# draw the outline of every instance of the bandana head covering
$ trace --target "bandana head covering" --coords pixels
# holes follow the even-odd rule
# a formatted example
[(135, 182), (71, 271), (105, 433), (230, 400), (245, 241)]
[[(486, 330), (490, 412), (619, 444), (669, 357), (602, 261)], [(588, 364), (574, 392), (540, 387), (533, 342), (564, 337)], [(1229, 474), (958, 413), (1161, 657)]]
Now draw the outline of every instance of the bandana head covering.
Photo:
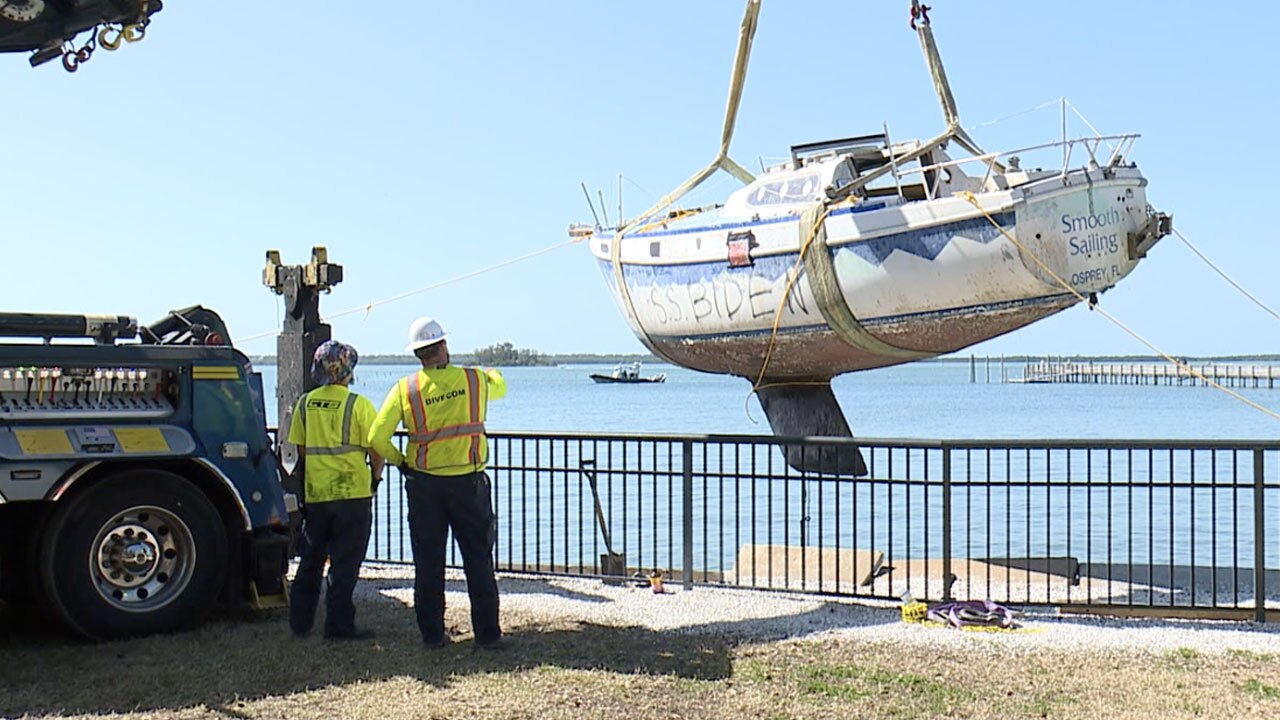
[(311, 371), (313, 380), (322, 385), (336, 384), (352, 377), (356, 365), (358, 361), (358, 353), (354, 347), (340, 342), (330, 340), (325, 342), (318, 347), (314, 356)]

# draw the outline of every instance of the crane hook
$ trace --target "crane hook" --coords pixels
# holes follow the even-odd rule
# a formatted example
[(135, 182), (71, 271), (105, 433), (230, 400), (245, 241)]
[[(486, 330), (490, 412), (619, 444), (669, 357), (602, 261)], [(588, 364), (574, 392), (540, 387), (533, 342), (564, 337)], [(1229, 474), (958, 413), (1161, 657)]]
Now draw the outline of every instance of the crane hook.
[(122, 34), (125, 41), (129, 43), (134, 43), (144, 39), (146, 32), (145, 26), (138, 24), (132, 24), (124, 27)]
[[(123, 39), (124, 32), (122, 28), (108, 26), (102, 28), (98, 34), (98, 41), (105, 50), (112, 51), (117, 50), (120, 46)], [(115, 33), (114, 37), (108, 36), (113, 30)]]

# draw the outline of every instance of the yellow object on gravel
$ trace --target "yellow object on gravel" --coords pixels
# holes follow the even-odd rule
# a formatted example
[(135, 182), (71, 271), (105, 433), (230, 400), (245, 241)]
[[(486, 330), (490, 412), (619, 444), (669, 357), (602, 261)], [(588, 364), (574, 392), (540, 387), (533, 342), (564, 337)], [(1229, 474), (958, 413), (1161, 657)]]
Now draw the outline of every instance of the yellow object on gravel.
[(925, 621), (928, 610), (928, 604), (918, 601), (906, 601), (901, 608), (901, 614), (903, 622), (922, 623)]

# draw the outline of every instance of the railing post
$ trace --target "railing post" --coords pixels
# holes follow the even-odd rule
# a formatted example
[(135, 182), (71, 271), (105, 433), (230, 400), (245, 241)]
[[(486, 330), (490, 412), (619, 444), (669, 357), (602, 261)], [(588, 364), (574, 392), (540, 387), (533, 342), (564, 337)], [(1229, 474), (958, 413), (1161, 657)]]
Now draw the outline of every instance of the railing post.
[(943, 591), (942, 596), (943, 602), (952, 600), (951, 589), (954, 579), (952, 572), (952, 551), (951, 534), (952, 530), (951, 463), (951, 448), (944, 444), (942, 448), (942, 534)]
[(682, 514), (683, 536), (683, 570), (684, 590), (689, 591), (693, 589), (694, 539), (693, 516), (693, 448), (691, 440), (685, 438), (682, 442)]
[(1264, 453), (1263, 448), (1254, 448), (1254, 455), (1254, 576), (1255, 612), (1255, 621), (1261, 623), (1266, 622), (1265, 512)]

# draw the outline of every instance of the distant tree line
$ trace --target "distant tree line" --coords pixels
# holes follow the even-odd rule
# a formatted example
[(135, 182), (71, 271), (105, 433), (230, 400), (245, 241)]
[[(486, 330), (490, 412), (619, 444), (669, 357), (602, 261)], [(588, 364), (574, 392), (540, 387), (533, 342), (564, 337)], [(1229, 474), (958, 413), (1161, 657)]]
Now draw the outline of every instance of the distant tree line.
[[(612, 364), (636, 362), (647, 363), (665, 362), (650, 354), (569, 353), (551, 354), (531, 350), (514, 348), (511, 343), (503, 343), (472, 352), (451, 352), (451, 362), (460, 365), (518, 366), (552, 366), (562, 364)], [(396, 354), (380, 354), (360, 355), (360, 365), (413, 365), (417, 363), (416, 359), (408, 353)], [(274, 365), (277, 359), (274, 355), (250, 355), (251, 361), (259, 365)]]
[(524, 348), (515, 348), (511, 342), (504, 342), (478, 349), (473, 353), (477, 364), (487, 366), (531, 366), (550, 365), (554, 363), (535, 350)]

